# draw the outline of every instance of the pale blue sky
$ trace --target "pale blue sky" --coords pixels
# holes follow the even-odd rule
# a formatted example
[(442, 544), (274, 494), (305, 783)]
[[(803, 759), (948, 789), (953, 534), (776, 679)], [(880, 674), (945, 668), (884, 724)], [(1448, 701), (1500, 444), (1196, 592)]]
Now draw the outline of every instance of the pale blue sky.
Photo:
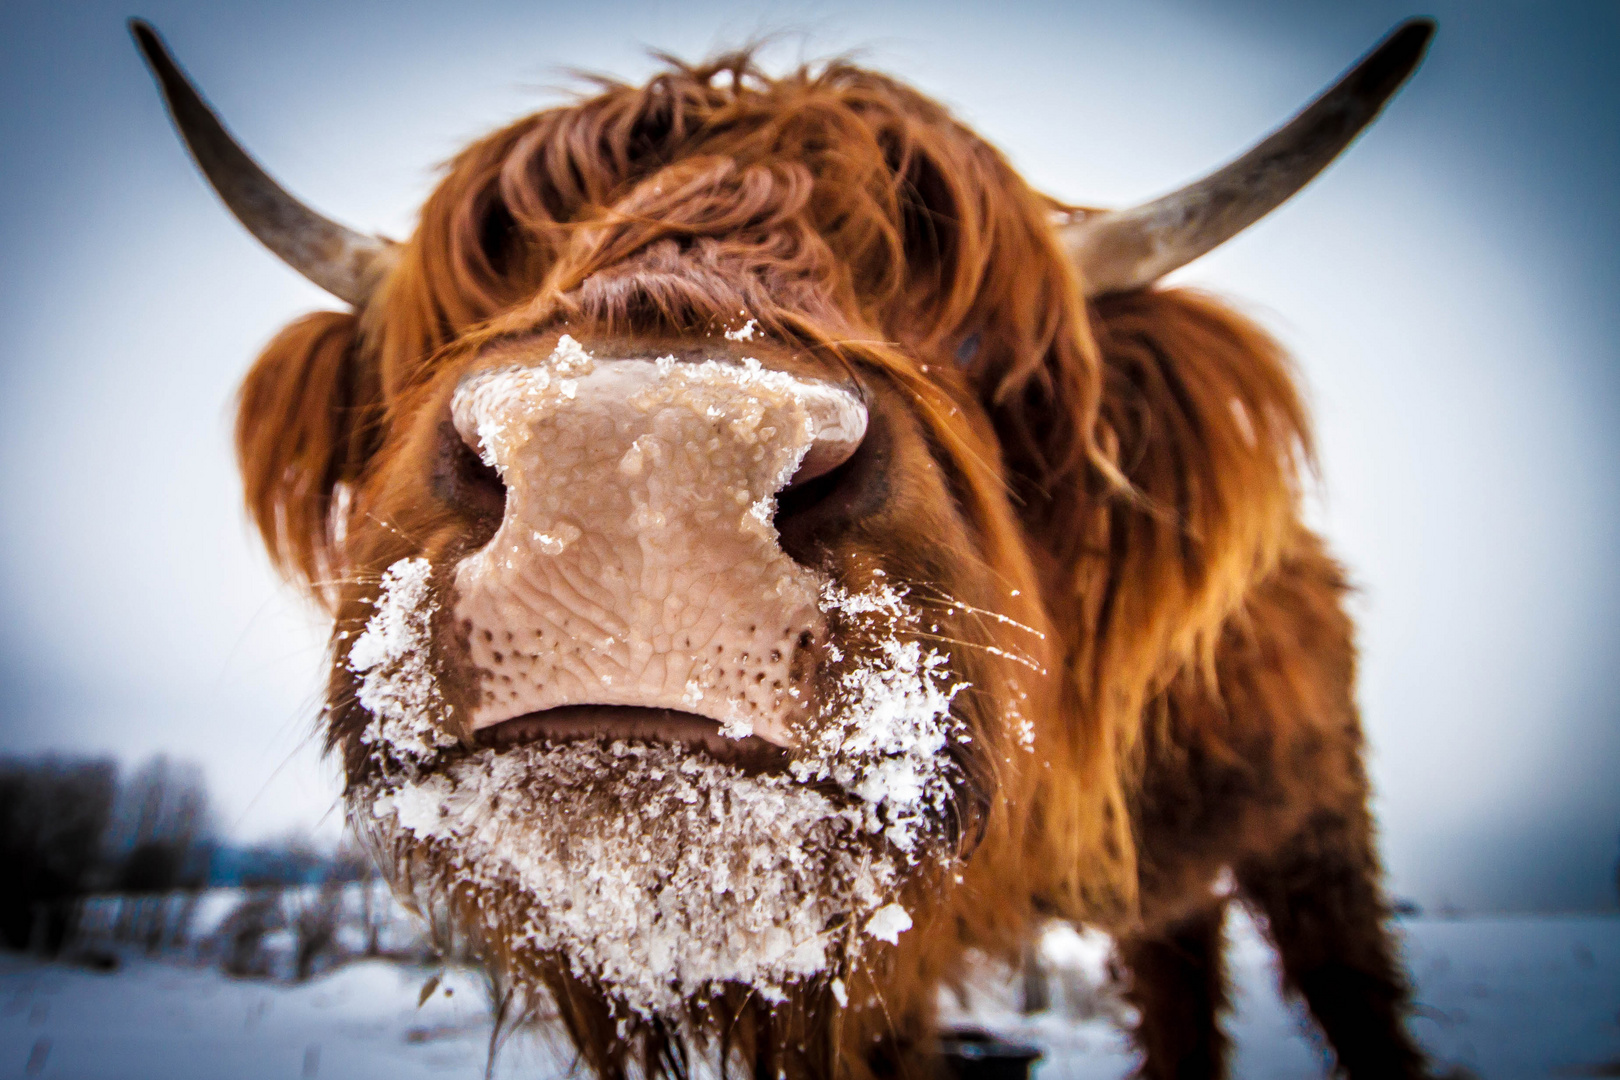
[[(0, 748), (178, 753), (208, 767), (226, 826), (247, 837), (332, 818), (335, 781), (308, 744), (323, 640), (315, 618), (273, 580), (242, 519), (228, 441), (230, 396), (253, 353), (289, 317), (329, 301), (266, 254), (219, 208), (176, 143), (122, 24), (131, 13), (152, 19), (242, 138), (302, 197), (359, 228), (404, 234), (439, 162), (470, 137), (552, 100), (573, 65), (636, 78), (650, 70), (645, 45), (694, 56), (765, 30), (790, 29), (774, 59), (851, 50), (943, 98), (1049, 192), (1084, 203), (1136, 202), (1219, 163), (1280, 122), (1413, 8), (1391, 3), (883, 4), (661, 3), (432, 5), (395, 3), (7, 4), (0, 17), (0, 250), (5, 253), (0, 369)], [(1620, 833), (1620, 476), (1620, 268), (1620, 76), (1620, 3), (1520, 5), (1455, 1), (1429, 7), (1441, 25), (1428, 62), (1371, 133), (1299, 199), (1180, 277), (1225, 293), (1269, 324), (1296, 351), (1321, 430), (1324, 475), (1311, 510), (1360, 584), (1366, 720), (1393, 887), (1426, 903), (1480, 908), (1612, 906)]]

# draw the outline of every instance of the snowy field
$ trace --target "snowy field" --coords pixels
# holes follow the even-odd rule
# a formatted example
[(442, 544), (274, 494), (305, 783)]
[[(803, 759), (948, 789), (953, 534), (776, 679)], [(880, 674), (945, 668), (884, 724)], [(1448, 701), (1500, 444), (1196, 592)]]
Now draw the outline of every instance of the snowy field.
[[(355, 962), (301, 986), (226, 978), (214, 970), (134, 959), (112, 975), (0, 956), (0, 1076), (176, 1080), (332, 1077), (356, 1080), (481, 1076), (490, 1032), (485, 992), (476, 973), (452, 970), (420, 1008), (416, 1002), (432, 971), (380, 961)], [(1483, 1080), (1620, 1075), (1620, 917), (1518, 917), (1404, 920), (1401, 925), (1420, 1003), (1412, 1028), (1443, 1066), (1462, 1066)], [(1231, 925), (1238, 1008), (1226, 1026), (1239, 1046), (1233, 1075), (1250, 1080), (1323, 1076), (1324, 1056), (1298, 1014), (1277, 999), (1271, 956), (1247, 920), (1238, 916)], [(990, 979), (960, 1015), (1013, 1038), (1038, 1043), (1047, 1054), (1037, 1073), (1041, 1080), (1124, 1077), (1134, 1061), (1114, 1022), (1100, 1015), (1078, 1020), (1072, 994), (1056, 993), (1054, 1010), (1031, 1017), (1018, 1016), (1009, 987)], [(569, 1059), (543, 1036), (517, 1036), (499, 1054), (495, 1076), (547, 1078), (567, 1074)]]

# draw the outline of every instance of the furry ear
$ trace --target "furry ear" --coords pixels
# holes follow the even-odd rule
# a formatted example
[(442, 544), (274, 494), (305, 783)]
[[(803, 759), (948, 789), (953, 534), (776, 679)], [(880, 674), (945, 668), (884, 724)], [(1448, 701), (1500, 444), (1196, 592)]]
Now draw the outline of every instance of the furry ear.
[(319, 312), (290, 324), (265, 348), (249, 372), (239, 394), (235, 437), (246, 505), (278, 569), (290, 579), (301, 582), (325, 603), (331, 599), (327, 582), (343, 569), (344, 491), (357, 478), (374, 449), (381, 392), (375, 366), (366, 362), (358, 346), (358, 319), (351, 313)]

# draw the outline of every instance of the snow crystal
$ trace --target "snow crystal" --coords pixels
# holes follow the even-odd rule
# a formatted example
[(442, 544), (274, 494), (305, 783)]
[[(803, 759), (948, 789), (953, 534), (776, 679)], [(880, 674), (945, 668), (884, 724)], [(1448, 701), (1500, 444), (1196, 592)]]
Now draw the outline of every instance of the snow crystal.
[(561, 375), (567, 376), (580, 375), (589, 373), (593, 365), (592, 357), (575, 338), (566, 333), (561, 335), (549, 359), (552, 367)]
[(400, 826), (420, 835), (431, 835), (441, 823), (450, 791), (449, 784), (441, 777), (430, 777), (422, 782), (397, 789), (389, 799), (376, 801), (372, 808), (374, 816), (381, 817), (391, 813), (396, 816)]
[(558, 521), (549, 532), (533, 531), (532, 535), (538, 549), (545, 554), (554, 556), (560, 554), (583, 535), (582, 530), (568, 521)]
[(730, 341), (752, 341), (756, 335), (757, 329), (757, 321), (751, 318), (740, 328), (733, 331), (726, 331), (723, 336)]
[(913, 925), (911, 917), (904, 908), (897, 903), (889, 903), (874, 913), (866, 924), (866, 931), (869, 935), (892, 944), (897, 944), (899, 935)]

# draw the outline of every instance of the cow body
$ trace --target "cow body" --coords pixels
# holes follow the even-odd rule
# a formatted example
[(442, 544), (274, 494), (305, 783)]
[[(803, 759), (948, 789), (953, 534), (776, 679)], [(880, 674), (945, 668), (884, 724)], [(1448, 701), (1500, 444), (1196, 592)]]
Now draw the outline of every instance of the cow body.
[(1407, 991), (1390, 949), (1367, 802), (1343, 575), (1299, 517), (1299, 472), (1310, 457), (1310, 431), (1286, 360), (1266, 334), (1213, 299), (1110, 273), (1111, 293), (1093, 294), (1072, 250), (1132, 249), (1109, 224), (1077, 245), (1055, 225), (1081, 214), (1031, 191), (995, 150), (909, 87), (846, 64), (768, 78), (740, 54), (534, 115), (478, 141), (453, 159), (408, 242), (375, 246), (343, 236), (322, 276), (355, 310), (311, 315), (287, 328), (255, 363), (242, 392), (237, 439), (250, 507), (276, 560), (334, 613), (327, 739), (345, 763), (349, 812), (411, 904), (480, 951), (498, 981), (502, 1017), (518, 1021), (550, 1002), (594, 1071), (686, 1074), (693, 1051), (766, 1078), (932, 1073), (934, 1000), (978, 951), (1015, 961), (1048, 918), (1102, 926), (1120, 938), (1148, 1076), (1215, 1076), (1223, 1070), (1220, 920), (1233, 892), (1263, 912), (1290, 987), (1304, 995), (1346, 1069), (1358, 1076), (1419, 1076), (1424, 1064), (1400, 1025)]

